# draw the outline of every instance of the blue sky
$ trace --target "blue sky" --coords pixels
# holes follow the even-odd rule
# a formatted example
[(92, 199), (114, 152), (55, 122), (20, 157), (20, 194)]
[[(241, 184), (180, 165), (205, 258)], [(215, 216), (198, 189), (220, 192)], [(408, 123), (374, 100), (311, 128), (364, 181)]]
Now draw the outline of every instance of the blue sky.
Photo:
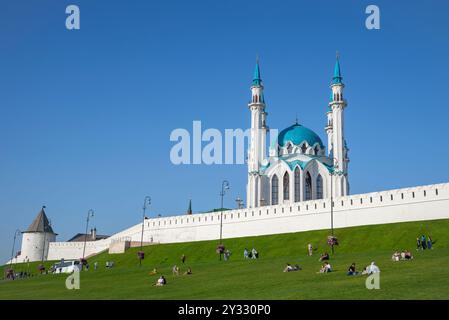
[[(234, 208), (236, 196), (245, 197), (246, 169), (244, 165), (204, 165), (174, 166), (170, 161), (170, 132), (176, 128), (192, 129), (192, 120), (201, 120), (204, 128), (247, 128), (250, 120), (247, 104), (255, 57), (259, 53), (270, 127), (282, 129), (292, 124), (297, 114), (301, 123), (319, 133), (325, 142), (325, 114), (336, 49), (340, 52), (347, 100), (345, 131), (350, 151), (350, 180), (352, 193), (358, 193), (449, 181), (446, 160), (449, 156), (447, 91), (449, 68), (449, 2), (445, 1), (221, 1), (78, 1), (16, 1), (2, 1), (0, 15), (0, 257), (3, 262), (10, 255), (14, 230), (27, 228), (44, 203), (61, 241), (85, 229), (85, 217), (90, 207), (96, 211), (92, 224), (101, 233), (111, 234), (140, 221), (143, 196), (152, 196), (150, 215), (168, 215), (184, 213), (192, 197), (194, 212), (220, 206), (219, 191), (222, 179), (230, 180), (231, 190), (225, 198), (225, 206)], [(70, 4), (78, 4), (81, 11), (81, 30), (70, 31), (65, 28), (65, 7)], [(379, 5), (381, 12), (381, 30), (368, 31), (365, 27), (365, 7), (370, 4)]]

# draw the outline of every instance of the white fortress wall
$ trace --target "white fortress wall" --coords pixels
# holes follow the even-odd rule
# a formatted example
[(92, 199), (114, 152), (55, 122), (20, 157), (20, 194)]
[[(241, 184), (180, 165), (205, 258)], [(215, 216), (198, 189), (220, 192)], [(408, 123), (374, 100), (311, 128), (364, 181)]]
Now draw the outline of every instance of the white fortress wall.
[[(84, 242), (52, 242), (49, 246), (48, 260), (59, 260), (63, 258), (67, 260), (70, 259), (79, 259), (83, 257)], [(86, 242), (85, 253), (85, 257), (95, 254), (108, 249), (110, 241), (104, 239), (102, 240)]]
[[(136, 240), (137, 235), (140, 242), (141, 230), (142, 224), (138, 224), (116, 234), (109, 238), (95, 241), (87, 241), (85, 249), (85, 257), (89, 257), (89, 256), (103, 251), (109, 249), (111, 242)], [(59, 260), (62, 258), (67, 259), (78, 259), (83, 256), (84, 242), (51, 242), (49, 248), (48, 260)]]
[[(449, 183), (439, 184), (400, 189), (334, 198), (334, 228), (426, 220), (449, 219)], [(255, 208), (223, 211), (223, 238), (228, 238), (286, 233), (314, 230), (330, 229), (330, 199), (324, 199)], [(157, 218), (145, 220), (144, 231), (144, 242), (169, 243), (219, 239), (221, 212), (208, 213)], [(86, 248), (86, 256), (106, 250), (111, 242), (123, 240), (140, 241), (142, 224), (137, 224), (106, 239), (87, 243)], [(67, 259), (74, 259), (82, 256), (83, 241), (75, 244), (64, 242), (50, 243), (49, 259), (57, 260), (63, 257)]]

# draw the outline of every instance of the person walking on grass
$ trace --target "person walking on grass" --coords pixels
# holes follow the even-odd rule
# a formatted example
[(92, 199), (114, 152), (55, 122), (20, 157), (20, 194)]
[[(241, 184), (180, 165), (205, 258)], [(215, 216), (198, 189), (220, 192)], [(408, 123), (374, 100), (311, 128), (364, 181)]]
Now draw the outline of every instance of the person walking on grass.
[(179, 266), (178, 268), (175, 264), (174, 267), (172, 269), (173, 276), (179, 276)]
[(424, 251), (427, 247), (427, 244), (426, 237), (427, 236), (423, 235), (421, 237), (421, 246)]
[(312, 244), (309, 243), (308, 246), (307, 250), (308, 248), (308, 255), (311, 256), (313, 255), (313, 248)]
[(416, 240), (417, 248), (416, 249), (417, 251), (421, 249), (421, 241), (419, 237), (417, 237)]
[(427, 247), (429, 250), (433, 248), (432, 247), (433, 243), (431, 238), (432, 237), (428, 236), (427, 243)]
[(182, 265), (183, 263), (184, 265), (186, 258), (185, 254), (184, 253), (181, 258)]

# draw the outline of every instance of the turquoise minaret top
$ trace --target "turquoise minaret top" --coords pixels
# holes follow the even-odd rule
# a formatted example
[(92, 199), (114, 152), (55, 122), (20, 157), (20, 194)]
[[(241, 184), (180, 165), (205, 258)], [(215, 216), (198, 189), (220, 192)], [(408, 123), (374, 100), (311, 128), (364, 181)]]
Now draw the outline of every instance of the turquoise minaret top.
[(342, 79), (340, 65), (339, 61), (339, 57), (337, 54), (337, 57), (334, 69), (334, 75), (332, 80), (332, 84), (342, 84)]
[(257, 59), (252, 83), (253, 86), (260, 86), (262, 81), (260, 74), (259, 60)]

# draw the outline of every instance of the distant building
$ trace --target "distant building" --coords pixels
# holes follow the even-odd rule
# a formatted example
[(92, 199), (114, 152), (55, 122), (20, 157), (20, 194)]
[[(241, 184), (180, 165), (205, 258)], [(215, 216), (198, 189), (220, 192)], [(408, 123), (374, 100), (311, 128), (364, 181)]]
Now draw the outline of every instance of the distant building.
[(96, 228), (92, 228), (89, 234), (79, 233), (77, 234), (67, 241), (68, 242), (78, 242), (91, 241), (95, 241), (109, 238), (109, 236), (107, 235), (98, 235), (97, 232)]
[(332, 193), (333, 197), (347, 196), (349, 192), (348, 167), (349, 160), (348, 149), (344, 133), (344, 113), (347, 103), (343, 96), (344, 87), (338, 55), (332, 80), (330, 86), (331, 90), (329, 102), (326, 107), (326, 120), (325, 131), (327, 135), (328, 145), (327, 151), (319, 135), (310, 129), (300, 124), (296, 120), (294, 124), (281, 131), (267, 153), (267, 144), (266, 137), (269, 130), (267, 123), (267, 116), (264, 92), (258, 60), (257, 62), (251, 87), (252, 96), (248, 106), (251, 113), (251, 132), (248, 159), (247, 208), (253, 208), (270, 205), (291, 204), (306, 201), (330, 198)]

